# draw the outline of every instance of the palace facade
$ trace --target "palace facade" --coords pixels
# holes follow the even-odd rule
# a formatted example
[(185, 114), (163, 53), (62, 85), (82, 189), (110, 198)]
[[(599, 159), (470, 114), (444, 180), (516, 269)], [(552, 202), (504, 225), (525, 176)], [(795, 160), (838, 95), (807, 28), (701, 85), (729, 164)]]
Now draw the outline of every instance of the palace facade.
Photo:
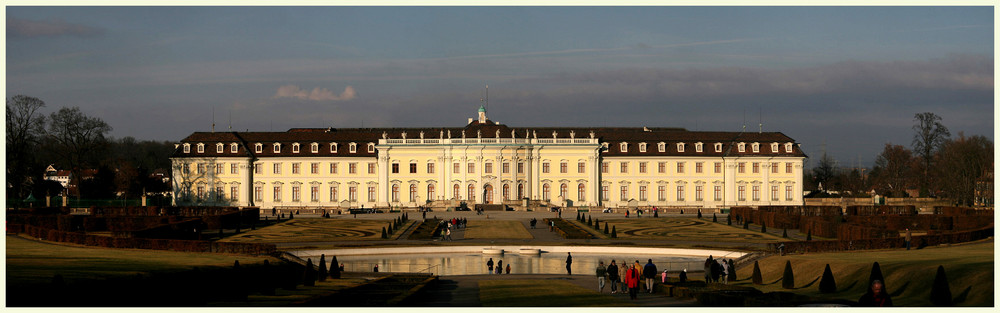
[(734, 206), (801, 205), (804, 154), (794, 140), (779, 132), (703, 132), (672, 128), (548, 127), (511, 127), (488, 120), (485, 110), (480, 107), (478, 119), (471, 119), (466, 126), (455, 128), (412, 128), (294, 129), (284, 132), (196, 132), (181, 141), (171, 159), (175, 204), (254, 206), (262, 208), (329, 209), (388, 207), (444, 207), (466, 202), (470, 207), (474, 204), (504, 204), (519, 209), (541, 205), (565, 207), (646, 207), (717, 208)]

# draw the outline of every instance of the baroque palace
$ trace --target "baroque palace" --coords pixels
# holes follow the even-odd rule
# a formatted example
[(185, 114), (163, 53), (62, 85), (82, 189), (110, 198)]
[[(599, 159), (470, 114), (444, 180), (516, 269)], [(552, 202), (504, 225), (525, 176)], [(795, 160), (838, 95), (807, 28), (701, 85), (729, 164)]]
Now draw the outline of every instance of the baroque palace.
[(452, 207), (464, 202), (470, 207), (475, 204), (506, 205), (518, 210), (537, 206), (594, 207), (720, 208), (734, 206), (801, 205), (804, 154), (794, 140), (779, 132), (705, 132), (671, 128), (559, 127), (512, 127), (490, 121), (481, 106), (477, 118), (460, 128), (334, 128), (294, 129), (284, 132), (196, 132), (182, 140), (172, 158), (174, 201), (178, 204), (228, 205), (286, 209), (326, 209), (408, 207)]

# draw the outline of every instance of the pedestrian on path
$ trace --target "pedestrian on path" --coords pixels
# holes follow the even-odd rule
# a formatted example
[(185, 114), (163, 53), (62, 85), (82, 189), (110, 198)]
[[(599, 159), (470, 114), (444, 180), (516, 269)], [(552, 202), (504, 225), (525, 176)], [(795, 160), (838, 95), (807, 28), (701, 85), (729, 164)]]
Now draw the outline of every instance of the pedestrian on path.
[(566, 267), (568, 275), (572, 275), (572, 271), (571, 267), (572, 261), (572, 257), (569, 251), (568, 253), (567, 251)]
[(624, 260), (622, 260), (621, 264), (619, 267), (619, 273), (621, 285), (621, 292), (623, 293), (628, 292), (628, 285), (626, 280), (627, 278), (628, 267), (628, 263)]
[(511, 268), (510, 264), (508, 264), (505, 269), (506, 270), (506, 274), (508, 274), (509, 276), (511, 269)]
[(496, 270), (496, 274), (500, 275), (501, 273), (502, 275), (503, 265), (503, 261), (501, 260), (499, 260), (497, 264)]
[(643, 275), (645, 278), (646, 286), (648, 293), (653, 293), (653, 288), (655, 280), (654, 280), (657, 273), (657, 268), (653, 263), (651, 259), (649, 259), (647, 264), (643, 268)]
[(721, 276), (723, 285), (724, 284), (728, 284), (728, 280), (729, 264), (723, 259), (721, 263), (722, 263), (721, 268), (722, 266)]
[(603, 261), (599, 261), (599, 263), (596, 269), (596, 275), (598, 280), (599, 290), (600, 293), (603, 293), (603, 289), (605, 285), (605, 281), (607, 276), (607, 268), (605, 268)]
[(486, 264), (488, 268), (488, 274), (492, 274), (493, 272), (493, 268), (494, 262), (492, 258), (490, 258), (487, 262)]
[(637, 299), (637, 293), (639, 288), (640, 272), (639, 266), (637, 265), (638, 261), (637, 263), (632, 265), (632, 267), (628, 270), (627, 275), (627, 283), (629, 290), (630, 299), (634, 300)]
[(906, 250), (910, 250), (911, 248), (911, 243), (912, 235), (911, 231), (907, 228), (906, 227), (905, 234), (905, 242)]
[(446, 240), (448, 241), (452, 241), (451, 235), (451, 231), (450, 226), (446, 231)]
[(610, 264), (606, 270), (611, 289), (611, 293), (613, 294), (617, 293), (617, 287), (620, 282), (620, 277), (618, 267), (615, 262), (615, 260), (611, 260)]
[(661, 283), (666, 284), (668, 273), (667, 269), (664, 269), (661, 279)]

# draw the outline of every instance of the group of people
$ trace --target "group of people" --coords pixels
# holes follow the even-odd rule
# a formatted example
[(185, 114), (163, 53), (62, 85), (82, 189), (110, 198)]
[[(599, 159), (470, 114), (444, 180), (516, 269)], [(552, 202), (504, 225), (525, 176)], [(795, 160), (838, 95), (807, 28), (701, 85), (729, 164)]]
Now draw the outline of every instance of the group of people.
[(723, 259), (715, 259), (710, 255), (706, 260), (704, 264), (704, 276), (706, 282), (720, 282), (724, 284), (728, 284), (728, 277), (731, 268), (735, 269), (734, 262), (732, 259), (727, 260)]
[(494, 262), (491, 257), (486, 263), (488, 270), (488, 274), (503, 274), (504, 269), (506, 272), (506, 274), (510, 274), (511, 270), (510, 264), (507, 264), (505, 269), (501, 258), (496, 264), (495, 271), (494, 273)]
[[(618, 286), (620, 285), (621, 293), (629, 293), (630, 299), (637, 299), (637, 295), (642, 284), (644, 283), (646, 288), (646, 293), (653, 293), (656, 277), (659, 276), (655, 265), (650, 258), (645, 265), (641, 265), (638, 259), (630, 266), (623, 259), (620, 267), (614, 259), (606, 268), (603, 261), (599, 261), (596, 272), (600, 292), (603, 292), (606, 280), (610, 285), (612, 295), (618, 292)], [(665, 281), (666, 271), (662, 273), (662, 280)]]

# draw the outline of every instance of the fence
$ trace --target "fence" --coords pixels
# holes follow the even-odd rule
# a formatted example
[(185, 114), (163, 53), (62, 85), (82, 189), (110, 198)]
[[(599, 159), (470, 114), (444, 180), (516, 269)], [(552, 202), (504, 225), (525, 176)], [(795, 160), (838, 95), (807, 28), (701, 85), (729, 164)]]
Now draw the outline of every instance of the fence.
[(188, 252), (204, 252), (227, 253), (256, 255), (269, 254), (276, 252), (276, 246), (272, 244), (245, 243), (216, 242), (192, 240), (159, 239), (137, 238), (119, 238), (61, 231), (28, 225), (23, 225), (23, 231), (27, 235), (49, 241), (72, 243), (82, 245), (115, 248), (165, 250)]

